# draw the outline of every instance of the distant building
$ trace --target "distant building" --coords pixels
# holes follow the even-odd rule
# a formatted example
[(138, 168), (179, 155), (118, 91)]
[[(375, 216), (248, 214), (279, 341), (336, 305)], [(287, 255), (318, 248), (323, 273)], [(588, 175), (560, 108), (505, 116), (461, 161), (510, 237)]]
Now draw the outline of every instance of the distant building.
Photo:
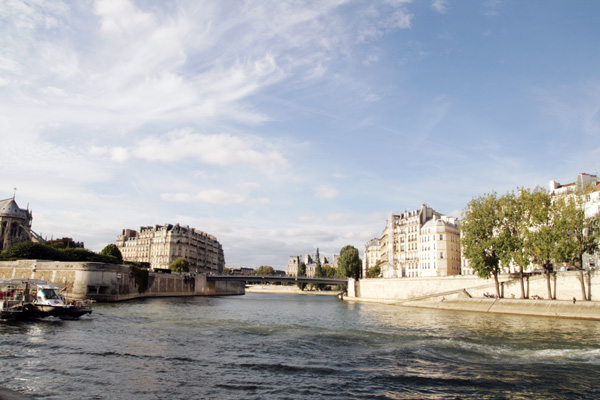
[(140, 232), (129, 229), (124, 229), (117, 239), (116, 245), (120, 250), (125, 261), (143, 262), (150, 263), (151, 269), (167, 269), (175, 258), (182, 257), (190, 262), (190, 271), (201, 272), (211, 272), (222, 273), (225, 266), (224, 253), (221, 245), (214, 236), (187, 226), (168, 224), (144, 227), (140, 227)]
[(292, 256), (290, 257), (286, 266), (286, 275), (294, 276), (298, 276), (298, 267), (303, 261), (306, 266), (306, 277), (315, 277), (315, 269), (318, 264), (325, 265), (330, 265), (335, 268), (336, 266), (330, 264), (330, 259), (327, 257), (323, 257), (322, 261), (319, 253), (318, 247), (314, 255), (306, 254), (303, 256)]
[[(379, 255), (376, 261), (371, 253), (370, 263), (377, 262), (381, 263), (382, 274), (384, 278), (409, 277), (442, 276), (459, 275), (461, 271), (460, 244), (458, 222), (456, 218), (441, 214), (424, 204), (420, 209), (409, 211), (399, 214), (390, 214), (387, 220), (386, 225), (379, 240)], [(372, 240), (367, 245), (370, 253), (375, 252), (374, 246), (378, 243)]]
[(374, 238), (365, 244), (365, 247), (363, 261), (363, 271), (362, 276), (366, 278), (367, 271), (378, 263), (379, 259), (381, 243), (379, 238)]
[(0, 201), (0, 250), (6, 250), (14, 244), (21, 242), (34, 241), (38, 242), (43, 241), (31, 228), (33, 219), (32, 212), (28, 209), (21, 209), (17, 204), (14, 197)]

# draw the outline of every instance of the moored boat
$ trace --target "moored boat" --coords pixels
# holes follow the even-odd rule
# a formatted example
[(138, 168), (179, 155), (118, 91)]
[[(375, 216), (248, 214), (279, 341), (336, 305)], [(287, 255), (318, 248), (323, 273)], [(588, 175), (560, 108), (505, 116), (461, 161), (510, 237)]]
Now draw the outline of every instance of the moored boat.
[(73, 299), (68, 297), (65, 288), (51, 282), (28, 279), (12, 279), (8, 280), (0, 281), (0, 319), (7, 319), (22, 320), (35, 319), (47, 317), (56, 317), (66, 319), (77, 319), (83, 315), (92, 313), (92, 300)]

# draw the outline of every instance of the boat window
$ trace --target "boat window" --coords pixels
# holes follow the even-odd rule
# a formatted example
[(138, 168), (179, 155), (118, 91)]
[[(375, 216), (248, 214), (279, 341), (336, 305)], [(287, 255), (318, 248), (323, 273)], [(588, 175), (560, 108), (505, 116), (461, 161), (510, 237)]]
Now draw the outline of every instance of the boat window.
[(41, 291), (45, 299), (59, 299), (59, 297), (57, 293), (56, 293), (54, 289), (42, 289)]

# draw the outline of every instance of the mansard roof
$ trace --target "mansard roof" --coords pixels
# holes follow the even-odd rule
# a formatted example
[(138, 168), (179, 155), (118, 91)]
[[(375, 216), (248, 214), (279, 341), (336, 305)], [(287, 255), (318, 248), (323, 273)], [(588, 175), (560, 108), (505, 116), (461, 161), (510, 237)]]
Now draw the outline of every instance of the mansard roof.
[(28, 218), (28, 211), (19, 207), (13, 197), (5, 200), (0, 200), (0, 217), (16, 217), (26, 219)]

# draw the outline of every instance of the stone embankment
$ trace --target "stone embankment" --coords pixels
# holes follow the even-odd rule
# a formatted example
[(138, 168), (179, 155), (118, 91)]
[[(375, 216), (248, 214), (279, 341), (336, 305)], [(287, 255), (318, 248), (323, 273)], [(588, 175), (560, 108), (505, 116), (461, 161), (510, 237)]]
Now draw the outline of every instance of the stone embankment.
[[(600, 320), (600, 301), (582, 301), (580, 275), (574, 271), (566, 271), (557, 274), (555, 283), (551, 281), (557, 300), (543, 299), (547, 292), (546, 276), (540, 275), (530, 276), (526, 283), (526, 290), (529, 294), (530, 299), (520, 299), (520, 281), (509, 275), (500, 276), (501, 288), (504, 298), (498, 299), (485, 297), (490, 293), (495, 294), (494, 280), (486, 280), (473, 276), (385, 279), (363, 279), (359, 281), (349, 280), (348, 293), (344, 300), (350, 301), (392, 304), (410, 307), (430, 308), (450, 310), (566, 318), (572, 318)], [(585, 280), (586, 290), (591, 292), (592, 300), (600, 299), (600, 278), (592, 273), (591, 281)]]
[(243, 282), (220, 282), (208, 281), (205, 274), (169, 274), (150, 272), (146, 270), (141, 270), (124, 265), (83, 262), (62, 262), (38, 260), (19, 260), (7, 262), (0, 262), (0, 279), (38, 279), (52, 282), (66, 287), (71, 297), (91, 299), (100, 302), (120, 301), (148, 297), (202, 296), (241, 295), (245, 293)]

